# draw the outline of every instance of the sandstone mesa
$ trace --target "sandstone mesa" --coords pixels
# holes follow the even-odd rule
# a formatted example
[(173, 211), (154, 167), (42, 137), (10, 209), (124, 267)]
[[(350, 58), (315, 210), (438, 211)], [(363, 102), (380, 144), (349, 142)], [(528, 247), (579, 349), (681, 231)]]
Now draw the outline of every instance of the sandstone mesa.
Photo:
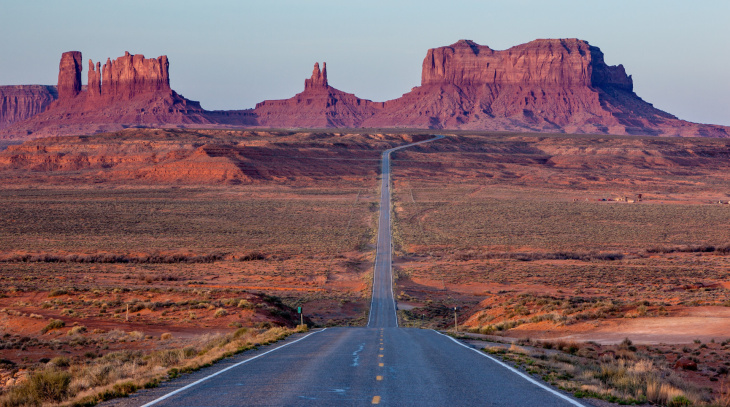
[(36, 85), (1, 87), (0, 138), (27, 139), (53, 135), (90, 134), (133, 126), (171, 127), (368, 128), (415, 128), (669, 136), (730, 137), (730, 127), (687, 122), (656, 108), (634, 93), (632, 80), (622, 65), (608, 66), (599, 48), (579, 39), (540, 39), (500, 51), (463, 39), (451, 45), (428, 50), (422, 66), (421, 84), (399, 98), (383, 102), (370, 101), (332, 87), (328, 82), (326, 64), (316, 64), (301, 93), (284, 100), (268, 100), (258, 103), (254, 109), (223, 111), (205, 111), (198, 103), (184, 98), (170, 87), (168, 57), (148, 58), (128, 53), (104, 64), (88, 61), (87, 86), (82, 86), (82, 54), (77, 51), (65, 52), (60, 60), (58, 87)]

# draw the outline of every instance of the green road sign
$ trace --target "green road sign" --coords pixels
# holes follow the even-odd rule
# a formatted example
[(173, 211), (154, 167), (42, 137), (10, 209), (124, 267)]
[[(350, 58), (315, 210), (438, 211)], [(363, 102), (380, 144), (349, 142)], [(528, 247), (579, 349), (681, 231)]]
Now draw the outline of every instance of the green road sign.
[(298, 311), (297, 312), (301, 314), (302, 312), (302, 308), (300, 307), (298, 307)]

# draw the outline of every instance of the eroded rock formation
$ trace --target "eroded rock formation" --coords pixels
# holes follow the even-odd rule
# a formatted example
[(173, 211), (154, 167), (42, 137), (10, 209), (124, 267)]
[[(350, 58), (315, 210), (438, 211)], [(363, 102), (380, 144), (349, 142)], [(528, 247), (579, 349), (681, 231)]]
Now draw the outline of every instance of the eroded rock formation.
[(58, 91), (59, 99), (71, 99), (77, 96), (81, 91), (82, 86), (81, 81), (81, 72), (82, 68), (81, 63), (82, 54), (78, 51), (70, 51), (62, 54), (62, 57), (59, 65), (58, 86)]
[(112, 62), (109, 58), (104, 65), (89, 60), (88, 84), (85, 91), (81, 85), (82, 64), (80, 51), (71, 51), (63, 54), (60, 63), (58, 89), (58, 100), (49, 105), (47, 110), (25, 121), (16, 124), (0, 132), (0, 136), (15, 138), (33, 138), (51, 135), (84, 134), (116, 130), (134, 125), (154, 126), (206, 124), (212, 123), (198, 103), (184, 98), (171, 89), (169, 82), (169, 63), (166, 56), (148, 59), (141, 55), (133, 55), (128, 52)]
[(81, 53), (77, 51), (63, 53), (60, 65), (59, 80), (59, 104), (66, 104), (70, 101), (78, 102), (77, 97), (83, 97), (91, 109), (96, 109), (101, 105), (107, 105), (119, 101), (129, 101), (146, 94), (155, 94), (163, 97), (172, 96), (177, 103), (184, 100), (170, 88), (169, 79), (169, 63), (166, 55), (155, 58), (145, 58), (142, 54), (133, 55), (127, 52), (122, 56), (113, 61), (108, 58), (104, 66), (89, 59), (88, 83), (86, 92), (81, 92)]
[[(171, 91), (169, 80), (169, 64), (167, 56), (147, 59), (141, 54), (133, 55), (125, 51), (125, 55), (113, 61), (108, 59), (102, 68), (101, 73), (102, 80), (100, 86), (102, 96), (109, 99), (128, 100), (134, 98), (136, 95), (146, 93), (167, 92)], [(98, 63), (94, 77), (95, 83), (99, 76)]]
[(311, 78), (305, 81), (305, 90), (291, 99), (259, 102), (254, 111), (258, 125), (274, 127), (363, 127), (370, 128), (397, 127), (614, 134), (729, 137), (730, 131), (727, 127), (690, 123), (655, 108), (633, 93), (633, 81), (622, 65), (608, 66), (600, 49), (580, 39), (543, 39), (499, 51), (463, 39), (452, 45), (429, 50), (423, 62), (421, 84), (399, 98), (381, 103), (361, 99), (333, 88), (327, 82), (326, 66), (321, 72), (317, 63)]
[(319, 63), (315, 63), (311, 78), (305, 80), (305, 90), (289, 99), (283, 100), (267, 100), (256, 105), (254, 112), (258, 125), (270, 127), (301, 127), (314, 128), (337, 127), (356, 127), (367, 118), (372, 116), (382, 104), (359, 98), (352, 94), (345, 93), (328, 85), (326, 63), (322, 63), (324, 68), (320, 71)]
[(25, 120), (45, 110), (58, 96), (56, 86), (34, 85), (19, 85), (15, 86), (0, 86), (0, 129), (13, 124), (13, 123)]
[[(662, 130), (650, 125), (651, 121), (671, 120), (676, 118), (651, 106), (634, 94), (632, 79), (625, 72), (623, 66), (607, 66), (599, 49), (579, 39), (537, 40), (502, 51), (496, 51), (467, 40), (461, 40), (449, 46), (429, 50), (423, 62), (421, 85), (400, 98), (386, 103), (382, 113), (365, 122), (364, 126), (405, 126), (443, 128), (629, 134), (633, 133), (661, 134)], [(621, 117), (622, 113), (633, 117)]]
[(556, 40), (537, 40), (502, 51), (496, 51), (468, 40), (461, 40), (451, 46), (431, 49), (427, 53), (422, 66), (422, 86), (438, 84), (453, 84), (458, 86), (505, 85), (541, 86), (546, 87), (559, 86), (564, 87), (612, 85), (631, 91), (633, 86), (631, 78), (627, 76), (622, 65), (616, 66), (608, 66), (604, 63), (601, 51), (596, 47), (590, 46), (587, 42), (575, 39), (558, 39)]
[(325, 88), (329, 87), (327, 77), (326, 62), (323, 62), (323, 69), (324, 70), (320, 71), (319, 63), (315, 61), (315, 63), (312, 75), (310, 79), (305, 79), (305, 89), (316, 88)]
[(87, 91), (81, 88), (81, 53), (77, 51), (64, 53), (60, 63), (58, 88), (59, 100), (50, 105), (46, 111), (24, 122), (15, 124), (0, 132), (0, 137), (31, 138), (48, 135), (83, 134), (113, 130), (132, 125), (153, 126), (177, 125), (248, 126), (283, 128), (365, 127), (372, 128), (397, 127), (477, 130), (718, 137), (730, 137), (730, 127), (689, 123), (653, 107), (633, 92), (633, 81), (622, 65), (608, 66), (600, 49), (580, 39), (541, 39), (500, 51), (463, 39), (451, 45), (429, 50), (423, 60), (421, 84), (399, 98), (385, 102), (372, 102), (329, 86), (326, 64), (315, 63), (311, 78), (305, 79), (304, 90), (290, 99), (262, 101), (255, 109), (209, 112), (174, 92), (170, 87), (167, 56), (149, 59), (127, 53), (113, 61), (108, 58), (105, 64), (89, 62)]

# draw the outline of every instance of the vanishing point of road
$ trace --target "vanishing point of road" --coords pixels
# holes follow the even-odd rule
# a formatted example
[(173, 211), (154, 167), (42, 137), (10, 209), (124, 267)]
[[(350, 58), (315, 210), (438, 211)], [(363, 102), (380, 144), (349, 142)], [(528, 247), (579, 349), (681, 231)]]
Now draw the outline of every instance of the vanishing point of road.
[(450, 337), (433, 330), (398, 327), (395, 302), (392, 289), (391, 232), (390, 156), (391, 152), (444, 138), (437, 137), (387, 150), (382, 155), (382, 181), (379, 223), (371, 308), (367, 328), (340, 327), (314, 331), (297, 339), (290, 339), (271, 349), (241, 354), (236, 359), (164, 384), (159, 388), (138, 393), (128, 399), (110, 403), (118, 405), (170, 406), (360, 406), (377, 404), (395, 406), (583, 406), (580, 402), (497, 360)]

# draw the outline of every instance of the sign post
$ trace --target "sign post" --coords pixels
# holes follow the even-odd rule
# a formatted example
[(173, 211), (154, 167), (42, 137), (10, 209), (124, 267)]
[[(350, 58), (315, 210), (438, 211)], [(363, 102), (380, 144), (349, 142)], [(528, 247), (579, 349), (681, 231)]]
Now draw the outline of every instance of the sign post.
[(455, 332), (458, 332), (458, 328), (457, 311), (457, 307), (454, 307), (454, 314), (455, 328)]
[(297, 311), (300, 315), (300, 325), (304, 325), (303, 323), (303, 319), (302, 308), (300, 305), (297, 310)]

